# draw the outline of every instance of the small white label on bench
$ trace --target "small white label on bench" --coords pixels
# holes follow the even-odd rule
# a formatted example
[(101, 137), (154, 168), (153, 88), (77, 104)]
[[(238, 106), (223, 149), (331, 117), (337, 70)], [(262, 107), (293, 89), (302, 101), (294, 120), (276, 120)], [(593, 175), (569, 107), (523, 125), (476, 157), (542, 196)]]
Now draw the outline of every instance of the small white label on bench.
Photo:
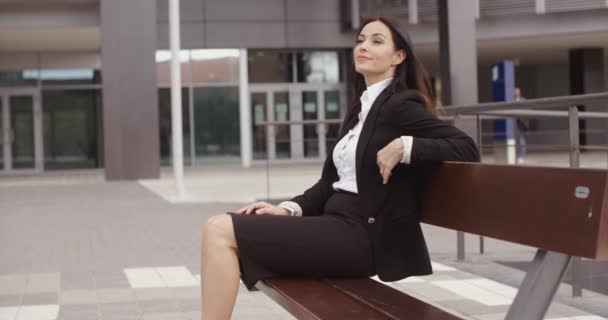
[(583, 186), (577, 186), (575, 189), (575, 197), (581, 199), (585, 199), (589, 197), (590, 191), (589, 187)]

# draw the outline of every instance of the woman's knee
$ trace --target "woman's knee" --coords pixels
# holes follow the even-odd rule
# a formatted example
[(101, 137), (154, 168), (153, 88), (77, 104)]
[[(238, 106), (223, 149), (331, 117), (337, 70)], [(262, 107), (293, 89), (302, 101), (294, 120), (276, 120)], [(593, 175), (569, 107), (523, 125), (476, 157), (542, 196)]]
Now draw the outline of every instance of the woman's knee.
[(204, 241), (206, 245), (218, 245), (232, 247), (236, 248), (236, 243), (231, 216), (227, 215), (217, 215), (209, 218), (203, 227)]

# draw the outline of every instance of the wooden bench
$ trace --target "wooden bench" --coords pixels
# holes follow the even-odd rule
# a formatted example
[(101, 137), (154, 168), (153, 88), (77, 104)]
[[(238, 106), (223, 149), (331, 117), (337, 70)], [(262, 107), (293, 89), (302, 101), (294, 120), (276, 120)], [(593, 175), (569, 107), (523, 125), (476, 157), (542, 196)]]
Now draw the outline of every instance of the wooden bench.
[[(446, 162), (426, 179), (421, 206), (421, 221), (428, 224), (531, 246), (539, 248), (512, 305), (506, 316), (507, 320), (539, 319), (543, 318), (572, 256), (576, 256), (599, 260), (608, 260), (608, 171), (604, 170), (497, 165), (474, 163)], [(394, 319), (439, 320), (460, 318), (388, 286), (368, 278), (303, 280), (274, 278), (259, 282), (257, 287), (277, 302), (298, 319)]]

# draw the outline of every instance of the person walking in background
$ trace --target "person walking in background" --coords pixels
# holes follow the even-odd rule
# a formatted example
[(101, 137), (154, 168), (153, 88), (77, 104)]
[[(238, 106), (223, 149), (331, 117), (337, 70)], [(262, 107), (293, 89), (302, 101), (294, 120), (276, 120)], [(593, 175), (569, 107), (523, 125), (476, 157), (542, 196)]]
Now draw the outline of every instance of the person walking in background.
[(230, 319), (239, 287), (239, 275), (250, 291), (259, 280), (274, 277), (367, 277), (377, 275), (382, 281), (394, 281), (415, 275), (432, 274), (431, 262), (420, 225), (419, 196), (425, 176), (443, 161), (480, 161), (479, 151), (473, 139), (455, 127), (437, 118), (429, 81), (423, 66), (414, 53), (409, 39), (395, 20), (382, 17), (364, 22), (358, 33), (353, 52), (353, 91), (356, 96), (342, 124), (337, 144), (329, 150), (319, 181), (302, 194), (276, 206), (263, 202), (255, 202), (228, 214), (211, 217), (204, 225), (201, 258), (202, 313), (205, 320)]

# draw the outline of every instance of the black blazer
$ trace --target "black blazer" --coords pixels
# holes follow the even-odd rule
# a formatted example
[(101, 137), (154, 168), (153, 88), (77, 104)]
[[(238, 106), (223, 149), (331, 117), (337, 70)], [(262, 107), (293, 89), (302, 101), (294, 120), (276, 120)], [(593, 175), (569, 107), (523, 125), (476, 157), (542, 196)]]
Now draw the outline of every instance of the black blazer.
[[(421, 97), (413, 91), (397, 93), (393, 93), (388, 89), (384, 89), (372, 105), (361, 132), (356, 149), (356, 174), (358, 191), (363, 211), (369, 218), (373, 217), (375, 221), (366, 225), (374, 253), (376, 272), (382, 281), (393, 281), (414, 275), (424, 275), (432, 273), (429, 255), (420, 225), (419, 201), (425, 175), (443, 161), (480, 161), (479, 151), (473, 140), (460, 130), (434, 116), (426, 107)], [(320, 180), (301, 195), (290, 200), (299, 204), (304, 216), (321, 215), (324, 204), (334, 192), (332, 184), (339, 179), (333, 160), (333, 146), (326, 158)], [(394, 139), (404, 135), (414, 136), (410, 164), (399, 163), (393, 170), (388, 183), (384, 186), (376, 160), (378, 151)], [(359, 103), (344, 121), (338, 141), (352, 128), (358, 123)]]

